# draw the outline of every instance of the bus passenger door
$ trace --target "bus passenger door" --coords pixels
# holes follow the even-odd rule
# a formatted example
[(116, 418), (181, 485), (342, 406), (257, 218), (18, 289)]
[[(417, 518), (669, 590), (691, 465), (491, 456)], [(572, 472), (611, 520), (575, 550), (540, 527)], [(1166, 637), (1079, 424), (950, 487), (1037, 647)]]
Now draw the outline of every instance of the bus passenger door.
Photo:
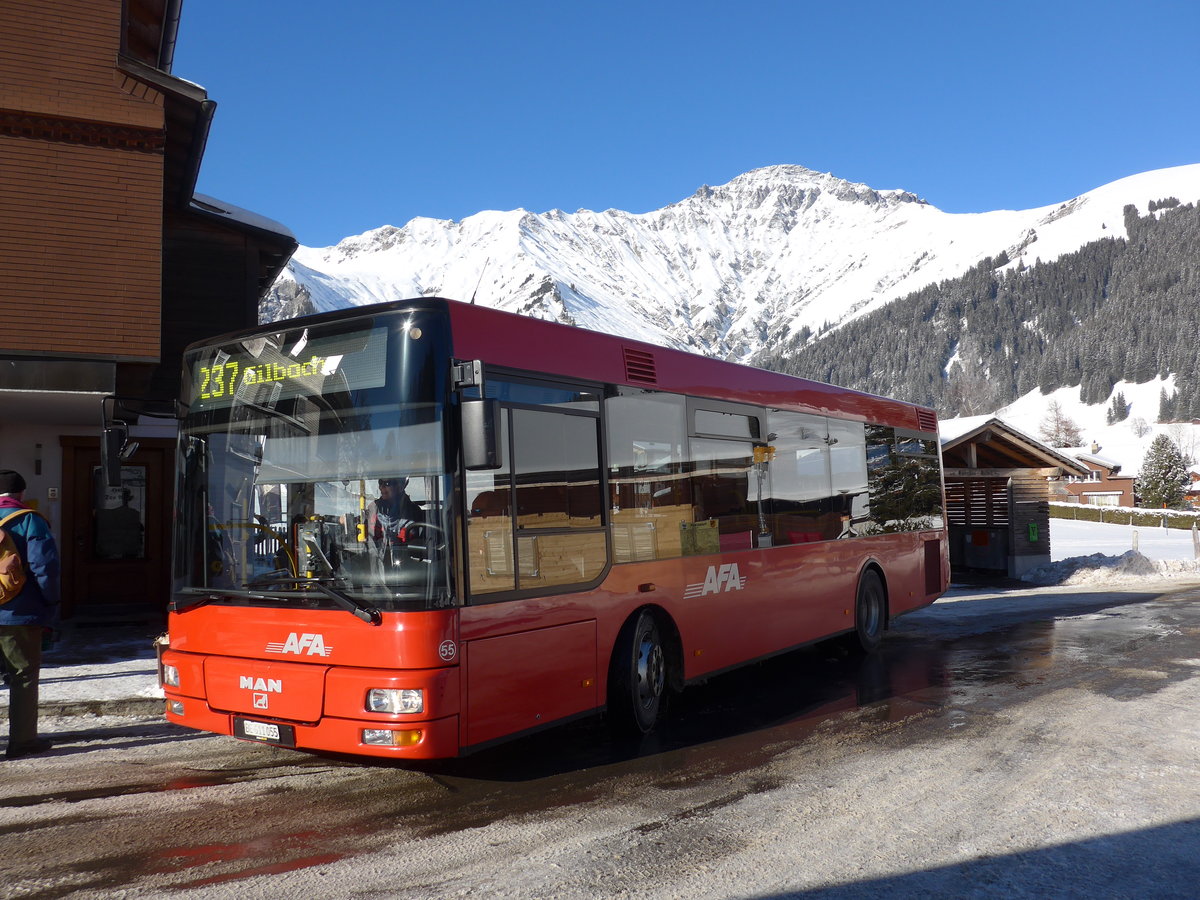
[(466, 733), (462, 744), (473, 746), (505, 736), (531, 730), (563, 718), (597, 708), (600, 687), (596, 669), (596, 622), (591, 620), (471, 641), (466, 647)]

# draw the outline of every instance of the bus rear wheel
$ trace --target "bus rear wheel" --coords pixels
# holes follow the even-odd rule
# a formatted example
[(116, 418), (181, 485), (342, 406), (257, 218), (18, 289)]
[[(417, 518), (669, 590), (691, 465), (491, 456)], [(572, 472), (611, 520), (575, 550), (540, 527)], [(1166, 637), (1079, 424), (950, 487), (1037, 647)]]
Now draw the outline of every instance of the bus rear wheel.
[(648, 611), (642, 611), (637, 617), (626, 624), (618, 638), (610, 667), (608, 706), (610, 723), (615, 733), (627, 735), (645, 735), (653, 730), (666, 706), (667, 658), (660, 629), (654, 616)]
[(868, 654), (873, 651), (881, 644), (886, 620), (887, 608), (886, 592), (879, 574), (873, 569), (867, 569), (860, 578), (855, 605), (855, 632), (850, 636), (852, 648)]

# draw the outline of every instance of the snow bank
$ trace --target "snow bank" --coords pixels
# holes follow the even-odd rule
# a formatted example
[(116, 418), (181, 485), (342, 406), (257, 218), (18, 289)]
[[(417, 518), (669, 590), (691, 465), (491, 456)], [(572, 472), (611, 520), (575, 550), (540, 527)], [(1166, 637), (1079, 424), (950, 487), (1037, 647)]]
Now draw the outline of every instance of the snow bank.
[(1099, 585), (1124, 584), (1149, 579), (1163, 579), (1200, 580), (1200, 560), (1150, 559), (1138, 551), (1130, 550), (1119, 556), (1110, 556), (1099, 553), (1066, 559), (1029, 571), (1022, 576), (1021, 580), (1038, 585)]

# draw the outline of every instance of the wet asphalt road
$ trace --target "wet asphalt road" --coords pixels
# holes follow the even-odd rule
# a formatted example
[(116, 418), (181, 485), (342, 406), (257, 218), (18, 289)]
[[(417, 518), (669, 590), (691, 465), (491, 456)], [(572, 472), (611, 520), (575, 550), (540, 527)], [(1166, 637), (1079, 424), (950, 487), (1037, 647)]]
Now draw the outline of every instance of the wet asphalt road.
[[(637, 744), (614, 744), (598, 721), (573, 724), (463, 759), (410, 767), (307, 755), (207, 736), (153, 721), (71, 719), (57, 722), (58, 746), (49, 755), (0, 765), (0, 897), (132, 896), (267, 896), (282, 886), (325, 897), (361, 890), (366, 895), (423, 896), (463, 893), (472, 876), (416, 874), (396, 864), (399, 847), (435, 847), (443, 839), (463, 854), (492, 854), (506, 840), (485, 837), (553, 821), (586, 833), (620, 809), (625, 843), (657, 848), (660, 858), (681, 853), (680, 866), (734, 852), (739, 847), (674, 848), (669, 835), (684, 827), (819, 774), (849, 754), (892, 754), (954, 740), (957, 734), (1001, 729), (1011, 708), (1078, 692), (1129, 702), (1200, 677), (1200, 589), (1165, 596), (1144, 592), (1030, 592), (938, 605), (896, 622), (880, 652), (862, 661), (833, 644), (814, 646), (713, 679), (674, 698), (664, 728)], [(601, 876), (593, 890), (577, 879), (552, 891), (544, 880), (511, 896), (609, 896)], [(340, 864), (362, 862), (362, 886), (326, 880)], [(663, 896), (671, 896), (671, 868), (646, 867)], [(710, 896), (763, 895), (712, 880)], [(837, 885), (854, 879), (829, 876), (819, 883), (836, 895)], [(1142, 896), (1177, 896), (1167, 884)], [(512, 865), (520, 865), (522, 841), (513, 840)], [(765, 816), (750, 827), (770, 831), (773, 821)]]

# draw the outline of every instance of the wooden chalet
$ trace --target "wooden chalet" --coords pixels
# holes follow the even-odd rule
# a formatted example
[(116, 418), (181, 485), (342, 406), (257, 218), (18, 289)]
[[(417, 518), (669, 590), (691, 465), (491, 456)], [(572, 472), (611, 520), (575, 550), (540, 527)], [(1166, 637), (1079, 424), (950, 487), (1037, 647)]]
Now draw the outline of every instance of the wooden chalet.
[(952, 568), (960, 574), (979, 574), (1015, 577), (1050, 562), (1050, 516), (1051, 485), (1065, 475), (1085, 478), (1089, 470), (1085, 465), (1027, 435), (995, 417), (945, 421), (940, 424)]

